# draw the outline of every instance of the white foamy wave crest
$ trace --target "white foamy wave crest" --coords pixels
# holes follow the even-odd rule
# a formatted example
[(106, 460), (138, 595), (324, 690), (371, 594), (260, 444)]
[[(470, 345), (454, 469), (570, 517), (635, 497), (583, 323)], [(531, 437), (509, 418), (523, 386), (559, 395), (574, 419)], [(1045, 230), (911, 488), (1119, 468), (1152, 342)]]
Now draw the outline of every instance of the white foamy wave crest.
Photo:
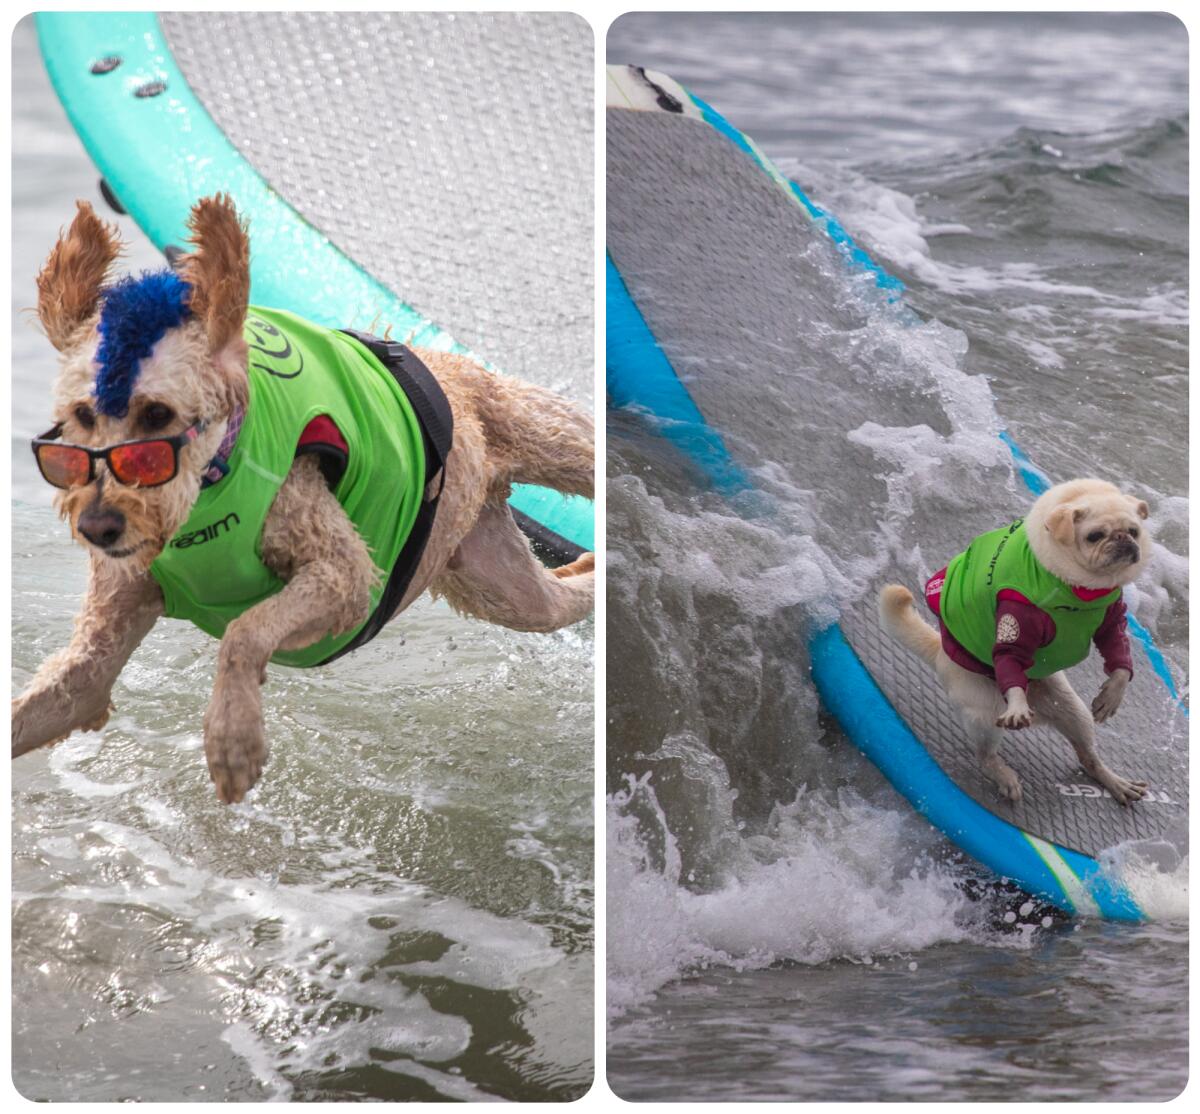
[(937, 236), (970, 233), (969, 227), (956, 223), (926, 223), (918, 211), (915, 199), (904, 193), (881, 184), (848, 167), (801, 164), (797, 159), (779, 159), (779, 167), (787, 177), (800, 182), (816, 203), (827, 212), (832, 212), (858, 243), (880, 262), (915, 272), (930, 264), (931, 253), (928, 240)]
[(1189, 305), (1188, 294), (1186, 288), (1165, 287), (1153, 291), (1132, 304), (1123, 306), (1115, 305), (1104, 306), (1093, 311), (1095, 316), (1123, 320), (1140, 321), (1150, 324), (1186, 327), (1189, 321)]
[[(1143, 484), (1136, 492), (1150, 503), (1151, 513), (1149, 523), (1153, 528), (1154, 544), (1149, 564), (1137, 581), (1124, 589), (1128, 604), (1135, 617), (1155, 634), (1155, 639), (1165, 651), (1178, 643), (1185, 645), (1188, 633), (1187, 602), (1190, 596), (1188, 555), (1175, 552), (1175, 546), (1186, 550), (1190, 500), (1185, 496), (1167, 496)], [(1180, 660), (1177, 678), (1186, 672), (1186, 663)]]
[[(647, 774), (609, 797), (607, 851), (608, 903), (608, 1012), (615, 1017), (646, 1000), (668, 982), (715, 965), (747, 970), (786, 961), (814, 965), (840, 959), (865, 962), (912, 953), (940, 943), (991, 936), (978, 919), (979, 910), (958, 887), (951, 869), (930, 857), (933, 835), (909, 813), (874, 806), (853, 790), (801, 792), (791, 805), (777, 807), (763, 835), (737, 837), (731, 810), (727, 817), (728, 831), (737, 844), (736, 862), (721, 886), (697, 893), (681, 875), (681, 856)], [(1027, 946), (1028, 935), (1019, 932), (1003, 938), (1014, 947)]]
[(1100, 859), (1103, 869), (1125, 886), (1147, 918), (1154, 921), (1185, 920), (1189, 914), (1188, 892), (1189, 856), (1168, 840), (1128, 842), (1101, 854)]

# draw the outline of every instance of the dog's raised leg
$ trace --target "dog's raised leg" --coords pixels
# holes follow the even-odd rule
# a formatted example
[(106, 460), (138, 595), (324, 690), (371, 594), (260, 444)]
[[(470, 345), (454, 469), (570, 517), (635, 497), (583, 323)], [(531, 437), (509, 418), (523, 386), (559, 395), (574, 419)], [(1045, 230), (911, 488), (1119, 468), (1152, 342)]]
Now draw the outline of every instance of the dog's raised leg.
[(276, 651), (303, 648), (330, 634), (352, 629), (368, 617), (371, 586), (378, 574), (366, 546), (324, 482), (314, 456), (298, 458), (275, 500), (264, 526), (261, 549), (263, 562), (287, 582), (282, 590), (243, 613), (227, 627), (220, 646), (216, 681), (204, 725), (205, 754), (218, 797), (225, 803), (239, 802), (260, 777), (267, 755), (260, 691), (269, 659)]
[(24, 692), (12, 702), (12, 757), (64, 738), (75, 730), (99, 730), (108, 720), (112, 687), (131, 654), (162, 614), (162, 596), (155, 581), (148, 575), (131, 578), (96, 562), (91, 569), (88, 588), (70, 643), (43, 663)]
[(1117, 774), (1104, 764), (1095, 748), (1095, 733), (1092, 714), (1063, 674), (1059, 673), (1030, 683), (1028, 694), (1031, 706), (1066, 737), (1071, 744), (1084, 771), (1106, 788), (1118, 803), (1125, 806), (1144, 797), (1149, 784), (1142, 781), (1132, 781)]
[(563, 569), (548, 570), (537, 560), (505, 504), (484, 506), (476, 522), (432, 586), (435, 594), (444, 597), (456, 611), (518, 630), (548, 632), (584, 619), (592, 610), (594, 601), (594, 556), (588, 553)]
[(1014, 802), (1021, 800), (1022, 792), (1019, 777), (1002, 759), (999, 752), (1007, 733), (996, 727), (996, 722), (1005, 705), (993, 678), (964, 669), (948, 657), (940, 646), (932, 649), (935, 670), (953, 704), (957, 706), (969, 736), (974, 740), (977, 757), (986, 776), (995, 783), (1003, 796)]

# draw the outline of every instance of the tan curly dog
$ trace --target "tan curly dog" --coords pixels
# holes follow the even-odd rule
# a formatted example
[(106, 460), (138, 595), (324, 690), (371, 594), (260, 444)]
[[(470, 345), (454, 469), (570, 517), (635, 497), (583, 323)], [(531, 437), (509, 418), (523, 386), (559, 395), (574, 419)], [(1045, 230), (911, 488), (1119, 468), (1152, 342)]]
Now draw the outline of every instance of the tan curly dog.
[[(198, 201), (190, 216), (192, 250), (176, 267), (187, 288), (187, 315), (135, 363), (124, 414), (106, 413), (96, 400), (101, 317), (121, 245), (117, 234), (83, 202), (38, 276), (38, 316), (61, 361), (53, 401), (56, 436), (84, 463), (76, 483), (57, 492), (56, 506), (90, 556), (89, 584), (69, 645), (45, 661), (13, 705), (13, 757), (81, 730), (99, 730), (109, 717), (113, 684), (133, 651), (164, 612), (163, 591), (149, 567), (182, 527), (201, 491), (206, 469), (250, 401), (244, 328), (250, 287), (248, 234), (229, 199), (219, 196)], [(399, 609), (428, 589), (462, 613), (518, 630), (550, 631), (586, 618), (593, 606), (594, 562), (590, 552), (562, 569), (548, 570), (535, 558), (506, 504), (512, 483), (529, 483), (588, 498), (593, 495), (593, 425), (590, 417), (553, 393), (488, 372), (464, 356), (417, 350), (447, 398), (454, 418), (453, 444), (442, 475), (428, 477), (426, 492), (445, 481), (428, 541)], [(327, 482), (317, 455), (296, 455), (261, 526), (260, 559), (283, 586), (229, 622), (219, 646), (215, 684), (204, 723), (205, 754), (218, 795), (223, 802), (240, 801), (260, 777), (267, 754), (260, 691), (271, 656), (363, 625), (382, 571)], [(77, 452), (172, 436), (180, 440), (174, 477), (153, 487), (116, 479), (111, 457)]]

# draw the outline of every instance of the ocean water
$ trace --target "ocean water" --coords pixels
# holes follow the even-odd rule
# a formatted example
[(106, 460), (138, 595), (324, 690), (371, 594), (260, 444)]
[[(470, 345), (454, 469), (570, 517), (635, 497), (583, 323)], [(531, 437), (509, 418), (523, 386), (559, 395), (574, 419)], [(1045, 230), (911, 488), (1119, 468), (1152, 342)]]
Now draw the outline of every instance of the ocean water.
[[(636, 413), (610, 410), (608, 460), (608, 1080), (624, 1099), (1025, 1100), (1167, 1099), (1187, 1081), (1187, 847), (1152, 866), (1115, 849), (1108, 864), (1134, 885), (1155, 919), (1138, 927), (1083, 921), (1009, 925), (983, 874), (913, 813), (819, 708), (797, 631), (869, 591), (882, 557), (906, 569), (914, 585), (976, 534), (1020, 513), (1029, 501), (995, 432), (1004, 427), (1051, 477), (1099, 474), (1148, 499), (1158, 547), (1152, 567), (1128, 597), (1187, 693), (1187, 37), (1170, 16), (636, 14), (612, 25), (606, 58), (668, 72), (746, 133), (908, 288), (904, 300), (923, 320), (915, 327), (851, 280), (831, 252), (808, 252), (811, 285), (796, 289), (798, 335), (774, 342), (802, 354), (793, 372), (761, 383), (753, 404), (728, 415), (730, 449), (770, 500), (770, 513), (716, 496)], [(688, 352), (691, 374), (728, 374)]]
[[(522, 635), (467, 621), (425, 598), (366, 649), (322, 671), (270, 669), (263, 702), (272, 752), (264, 778), (247, 802), (226, 808), (215, 797), (204, 763), (200, 729), (213, 679), (216, 643), (186, 624), (162, 621), (133, 657), (114, 692), (116, 711), (103, 733), (78, 735), (13, 763), (12, 1064), (17, 1091), (36, 1100), (551, 1100), (577, 1097), (593, 1079), (593, 628), (590, 622), (547, 636)], [(45, 656), (66, 643), (85, 582), (86, 559), (56, 517), (29, 453), (28, 438), (46, 428), (55, 355), (26, 310), (35, 301), (33, 278), (80, 196), (108, 218), (90, 165), (43, 76), (31, 23), (24, 20), (13, 35), (13, 686), (19, 690)], [(161, 259), (128, 218), (119, 218), (131, 268), (160, 266)]]

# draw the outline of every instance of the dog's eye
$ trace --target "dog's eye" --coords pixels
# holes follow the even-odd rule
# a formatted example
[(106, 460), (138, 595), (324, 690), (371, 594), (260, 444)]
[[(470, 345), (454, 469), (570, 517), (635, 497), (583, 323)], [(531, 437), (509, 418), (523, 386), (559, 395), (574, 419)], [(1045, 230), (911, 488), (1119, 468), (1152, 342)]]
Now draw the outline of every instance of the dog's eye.
[(1104, 538), (1104, 531), (1098, 529), (1097, 531), (1093, 531), (1086, 536), (1086, 540), (1090, 543), (1096, 543), (1100, 541)]
[(84, 404), (80, 404), (73, 409), (73, 417), (78, 424), (85, 429), (89, 430), (95, 427), (95, 417), (91, 408)]
[(1128, 530), (1129, 537), (1136, 539), (1139, 535), (1139, 528), (1135, 526), (1131, 526)]
[(141, 416), (141, 423), (144, 428), (151, 431), (155, 431), (165, 428), (175, 417), (174, 411), (169, 407), (160, 403), (153, 403), (146, 407)]

